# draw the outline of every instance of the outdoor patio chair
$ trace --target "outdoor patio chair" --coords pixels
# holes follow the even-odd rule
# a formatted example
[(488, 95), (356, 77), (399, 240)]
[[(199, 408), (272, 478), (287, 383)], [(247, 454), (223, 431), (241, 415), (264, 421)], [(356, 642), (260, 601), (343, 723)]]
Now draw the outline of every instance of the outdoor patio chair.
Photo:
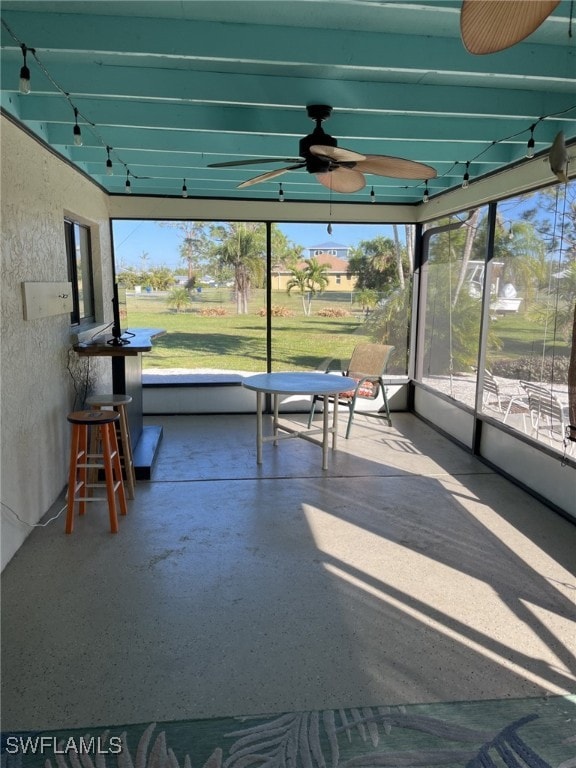
[(483, 405), (484, 409), (489, 408), (503, 414), (504, 424), (511, 413), (522, 414), (523, 418), (528, 411), (528, 404), (525, 396), (519, 393), (512, 394), (503, 392), (499, 382), (489, 370), (485, 369), (483, 381)]
[[(329, 401), (334, 403), (335, 408), (340, 404), (346, 405), (349, 410), (349, 416), (345, 438), (349, 438), (358, 400), (368, 400), (375, 401), (382, 393), (383, 404), (376, 413), (363, 412), (367, 415), (384, 417), (390, 427), (392, 423), (387, 396), (383, 378), (389, 358), (394, 348), (393, 346), (373, 343), (363, 343), (357, 345), (354, 349), (346, 370), (340, 370), (341, 375), (355, 379), (359, 384), (355, 390), (340, 393), (336, 396), (330, 396)], [(316, 401), (321, 398), (315, 396), (312, 400), (308, 423), (310, 428), (314, 416)], [(326, 373), (333, 373), (334, 369), (329, 364)]]
[(574, 443), (567, 440), (567, 422), (564, 410), (564, 406), (555, 394), (545, 387), (528, 382), (520, 382), (527, 392), (528, 406), (530, 416), (531, 434), (539, 440), (541, 436), (549, 441), (550, 445), (561, 443), (568, 453), (573, 453)]

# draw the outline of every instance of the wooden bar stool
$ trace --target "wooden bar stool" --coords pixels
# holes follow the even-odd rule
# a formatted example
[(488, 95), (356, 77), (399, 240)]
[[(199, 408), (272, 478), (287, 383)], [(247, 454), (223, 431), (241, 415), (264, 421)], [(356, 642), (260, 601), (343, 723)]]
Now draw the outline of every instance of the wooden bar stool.
[(129, 499), (135, 499), (135, 483), (136, 481), (132, 448), (129, 428), (127, 416), (127, 406), (132, 400), (132, 396), (124, 394), (102, 394), (89, 396), (86, 400), (86, 405), (95, 409), (112, 409), (119, 413), (118, 432), (118, 438), (119, 442), (121, 459), (124, 470), (124, 475), (126, 494)]
[[(121, 418), (117, 412), (108, 410), (85, 410), (68, 414), (67, 419), (72, 425), (72, 433), (67, 504), (66, 533), (70, 534), (73, 530), (75, 501), (79, 501), (79, 514), (84, 515), (86, 501), (101, 501), (103, 498), (90, 495), (94, 487), (106, 487), (106, 497), (108, 504), (111, 533), (118, 533), (118, 525), (115, 496), (117, 492), (121, 515), (126, 515), (127, 509), (115, 423)], [(101, 444), (101, 453), (93, 454), (88, 451), (90, 430), (98, 432)], [(104, 473), (104, 482), (89, 482), (89, 471), (103, 469)]]

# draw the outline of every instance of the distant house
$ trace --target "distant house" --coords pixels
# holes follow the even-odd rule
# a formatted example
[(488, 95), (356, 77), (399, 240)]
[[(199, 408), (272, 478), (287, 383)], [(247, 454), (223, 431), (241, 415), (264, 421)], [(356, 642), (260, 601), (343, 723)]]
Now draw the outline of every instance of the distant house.
[[(324, 243), (307, 248), (305, 259), (314, 258), (321, 264), (328, 266), (328, 284), (324, 290), (338, 292), (350, 292), (355, 289), (356, 278), (347, 274), (348, 268), (348, 247), (337, 243)], [(292, 276), (290, 272), (283, 267), (272, 268), (273, 290), (286, 291), (287, 285)], [(304, 258), (298, 265), (299, 270), (307, 267)]]
[(338, 243), (330, 242), (327, 242), (315, 245), (308, 248), (308, 254), (307, 258), (319, 256), (325, 254), (342, 259), (348, 259), (349, 255), (349, 247)]

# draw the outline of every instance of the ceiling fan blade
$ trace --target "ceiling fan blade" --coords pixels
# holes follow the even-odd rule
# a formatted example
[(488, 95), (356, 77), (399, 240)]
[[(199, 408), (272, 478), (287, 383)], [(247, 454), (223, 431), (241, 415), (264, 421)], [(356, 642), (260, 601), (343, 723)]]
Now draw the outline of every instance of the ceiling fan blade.
[(303, 158), (263, 158), (259, 159), (255, 159), (236, 161), (231, 161), (220, 163), (209, 164), (205, 167), (215, 168), (230, 167), (255, 164), (270, 163), (296, 163), (303, 162)]
[(305, 167), (305, 163), (300, 163), (298, 164), (278, 169), (259, 175), (239, 184), (236, 188), (243, 188), (272, 179), (289, 171)]
[(320, 145), (312, 145), (309, 150), (311, 154), (322, 157), (325, 157), (336, 162), (357, 162), (365, 159), (365, 155), (344, 148)]
[(479, 55), (492, 53), (504, 50), (516, 44), (534, 32), (559, 4), (560, 0), (463, 0), (460, 17), (460, 25), (463, 44), (470, 53)]
[(355, 170), (344, 167), (338, 167), (329, 172), (316, 174), (316, 179), (324, 186), (336, 192), (347, 193), (355, 192), (365, 187), (366, 182), (363, 174)]
[(357, 163), (354, 168), (363, 173), (371, 173), (393, 178), (410, 179), (431, 179), (437, 177), (437, 171), (430, 166), (401, 158), (381, 155), (367, 155), (365, 160)]

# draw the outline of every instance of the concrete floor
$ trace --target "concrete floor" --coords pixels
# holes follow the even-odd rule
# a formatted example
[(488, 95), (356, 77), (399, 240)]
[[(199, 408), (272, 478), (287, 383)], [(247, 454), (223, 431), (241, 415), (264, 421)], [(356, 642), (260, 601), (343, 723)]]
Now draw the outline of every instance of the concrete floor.
[(532, 696), (575, 691), (574, 622), (576, 526), (556, 514), (409, 414), (393, 414), (393, 427), (361, 416), (349, 441), (342, 439), (326, 473), (320, 469), (320, 448), (300, 439), (265, 445), (263, 466), (255, 466), (255, 416), (148, 417), (146, 423), (162, 423), (165, 432), (151, 481), (141, 483), (116, 536), (108, 533), (106, 509), (94, 503), (69, 537), (64, 534), (64, 517), (45, 528), (37, 528), (4, 571), (2, 593), (2, 725), (5, 730), (89, 726), (308, 709)]

